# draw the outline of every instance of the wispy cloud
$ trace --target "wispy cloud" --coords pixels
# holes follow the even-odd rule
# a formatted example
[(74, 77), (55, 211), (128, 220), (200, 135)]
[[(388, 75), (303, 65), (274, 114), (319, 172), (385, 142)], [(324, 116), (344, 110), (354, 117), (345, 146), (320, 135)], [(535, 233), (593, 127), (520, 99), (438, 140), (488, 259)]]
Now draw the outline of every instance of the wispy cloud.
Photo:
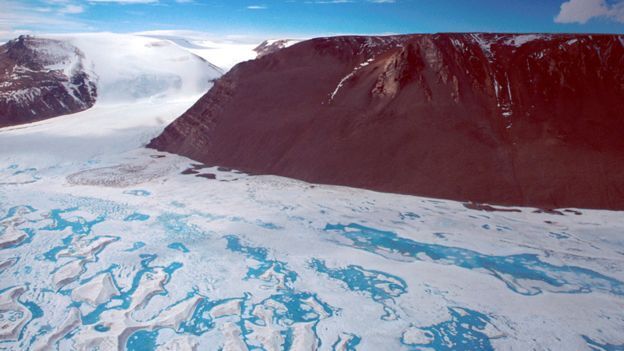
[(21, 1), (3, 0), (1, 12), (0, 10), (0, 39), (10, 39), (20, 34), (28, 33), (34, 31), (43, 31), (58, 30), (59, 27), (67, 31), (90, 29), (89, 26), (72, 16), (86, 11), (84, 5), (77, 5), (73, 2), (69, 0), (47, 0), (35, 5), (28, 5)]
[(38, 7), (34, 8), (34, 11), (44, 13), (49, 13), (53, 11), (54, 10), (50, 7)]
[(360, 2), (365, 2), (377, 4), (392, 4), (396, 3), (396, 0), (364, 0), (360, 1), (352, 0), (307, 0), (303, 3), (310, 4), (344, 4)]
[(88, 2), (93, 3), (108, 3), (127, 4), (148, 4), (157, 3), (160, 1), (158, 0), (87, 0)]
[(584, 24), (593, 19), (600, 18), (606, 19), (622, 23), (624, 23), (624, 1), (619, 1), (612, 4), (607, 3), (606, 0), (568, 0), (561, 5), (559, 14), (555, 17), (554, 21), (557, 23), (575, 23)]
[(339, 4), (352, 3), (355, 1), (351, 0), (316, 0), (312, 1), (306, 1), (306, 3), (311, 4)]
[(83, 6), (79, 5), (73, 5), (69, 4), (71, 5), (67, 5), (58, 10), (59, 13), (64, 14), (78, 14), (84, 12), (85, 8)]
[(263, 5), (252, 5), (245, 7), (249, 10), (263, 10), (268, 8), (267, 6)]

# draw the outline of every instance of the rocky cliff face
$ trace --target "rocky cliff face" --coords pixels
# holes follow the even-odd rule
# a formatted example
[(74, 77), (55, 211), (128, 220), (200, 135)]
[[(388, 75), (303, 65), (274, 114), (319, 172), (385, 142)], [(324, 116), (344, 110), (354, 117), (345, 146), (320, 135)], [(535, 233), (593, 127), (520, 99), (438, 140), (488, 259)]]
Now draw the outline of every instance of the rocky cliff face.
[(237, 66), (217, 82), (214, 88), (150, 143), (151, 147), (184, 155), (203, 162), (265, 174), (276, 174), (308, 181), (459, 200), (542, 207), (576, 207), (624, 209), (624, 36), (597, 35), (436, 34), (381, 37), (339, 37), (314, 39)]
[(84, 65), (84, 56), (82, 52), (68, 43), (55, 40), (23, 36), (0, 46), (0, 127), (32, 122), (61, 115), (82, 111), (92, 106), (96, 99), (96, 87), (92, 77), (86, 71)]

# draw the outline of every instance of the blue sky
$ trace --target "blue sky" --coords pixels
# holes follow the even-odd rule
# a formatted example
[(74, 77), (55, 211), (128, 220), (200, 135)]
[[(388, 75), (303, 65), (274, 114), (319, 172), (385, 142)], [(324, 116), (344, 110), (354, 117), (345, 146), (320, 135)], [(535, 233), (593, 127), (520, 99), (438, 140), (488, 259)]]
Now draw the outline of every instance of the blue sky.
[(96, 0), (0, 0), (0, 34), (27, 32), (74, 32), (97, 31), (129, 32), (151, 30), (190, 30), (221, 34), (225, 34), (310, 37), (317, 35), (346, 34), (365, 34), (484, 31), (505, 32), (599, 32), (624, 33), (624, 0), (336, 0)]

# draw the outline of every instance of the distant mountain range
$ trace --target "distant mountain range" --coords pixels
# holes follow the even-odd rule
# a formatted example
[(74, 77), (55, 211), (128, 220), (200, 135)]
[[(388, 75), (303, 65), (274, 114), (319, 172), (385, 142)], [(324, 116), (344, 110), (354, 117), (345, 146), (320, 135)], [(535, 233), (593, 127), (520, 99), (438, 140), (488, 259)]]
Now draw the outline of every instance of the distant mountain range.
[(616, 35), (518, 34), (448, 34), (370, 37), (354, 36), (312, 39), (238, 65), (216, 82), (215, 86), (190, 109), (150, 143), (150, 147), (183, 155), (208, 164), (224, 166), (262, 174), (274, 174), (316, 182), (459, 200), (542, 207), (578, 207), (624, 209), (624, 37)]

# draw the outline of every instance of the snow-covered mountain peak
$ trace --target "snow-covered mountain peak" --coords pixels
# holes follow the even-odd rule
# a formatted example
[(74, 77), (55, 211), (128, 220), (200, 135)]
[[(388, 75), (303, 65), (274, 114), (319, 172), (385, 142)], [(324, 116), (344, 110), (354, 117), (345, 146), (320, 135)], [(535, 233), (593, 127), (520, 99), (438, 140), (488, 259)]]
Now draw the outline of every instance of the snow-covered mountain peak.
[(130, 35), (107, 33), (91, 33), (50, 36), (55, 39), (61, 39), (81, 49), (85, 54), (98, 78), (99, 103), (113, 104), (146, 99), (183, 99), (204, 93), (211, 87), (212, 81), (221, 75), (221, 71), (216, 67), (200, 57), (167, 40)]

